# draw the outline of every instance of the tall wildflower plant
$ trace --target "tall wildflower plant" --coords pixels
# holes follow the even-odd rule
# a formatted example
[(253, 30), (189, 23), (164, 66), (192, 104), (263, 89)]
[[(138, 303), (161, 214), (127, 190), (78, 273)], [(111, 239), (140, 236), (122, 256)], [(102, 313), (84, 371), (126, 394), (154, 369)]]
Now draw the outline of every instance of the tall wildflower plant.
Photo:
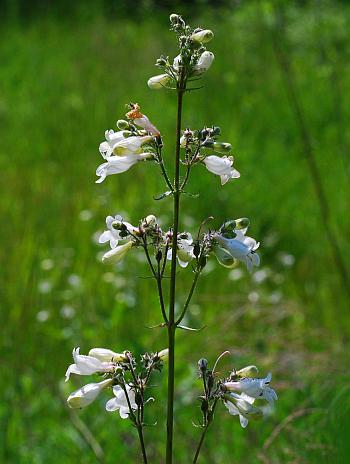
[[(166, 185), (166, 191), (160, 198), (171, 197), (173, 216), (171, 227), (163, 229), (154, 215), (147, 215), (134, 226), (119, 215), (106, 217), (106, 229), (99, 238), (100, 244), (108, 244), (110, 248), (102, 257), (103, 262), (116, 264), (138, 249), (145, 254), (158, 293), (160, 310), (163, 320), (162, 325), (168, 332), (168, 347), (158, 352), (143, 354), (138, 360), (131, 351), (117, 352), (104, 348), (92, 348), (87, 355), (81, 355), (78, 347), (73, 350), (74, 363), (69, 366), (66, 373), (66, 381), (71, 374), (82, 375), (100, 374), (100, 381), (88, 384), (69, 395), (67, 402), (70, 408), (82, 408), (89, 405), (103, 392), (110, 392), (110, 398), (105, 405), (108, 412), (118, 411), (121, 418), (128, 419), (137, 430), (143, 462), (148, 462), (144, 431), (145, 426), (144, 411), (154, 399), (148, 395), (151, 380), (155, 371), (161, 371), (164, 363), (168, 362), (168, 376), (165, 463), (173, 463), (173, 442), (175, 363), (175, 335), (177, 330), (194, 330), (182, 324), (187, 312), (199, 278), (209, 259), (215, 256), (219, 264), (230, 269), (241, 263), (251, 272), (255, 266), (259, 266), (258, 242), (246, 235), (250, 220), (243, 218), (226, 220), (217, 230), (208, 229), (208, 223), (211, 218), (203, 220), (194, 235), (179, 229), (180, 200), (191, 177), (192, 169), (202, 166), (219, 177), (222, 185), (240, 177), (240, 173), (233, 167), (234, 160), (231, 154), (231, 144), (219, 140), (221, 132), (218, 126), (208, 126), (196, 130), (182, 127), (182, 110), (184, 96), (209, 69), (214, 61), (214, 54), (206, 49), (206, 44), (215, 36), (211, 30), (193, 29), (178, 15), (172, 14), (170, 18), (171, 28), (177, 36), (179, 54), (172, 60), (163, 55), (155, 63), (163, 72), (147, 80), (150, 89), (171, 89), (177, 97), (176, 142), (175, 156), (163, 159), (163, 139), (160, 131), (141, 111), (139, 104), (131, 103), (125, 119), (117, 120), (118, 131), (107, 130), (99, 149), (104, 161), (97, 169), (98, 183), (103, 182), (107, 176), (124, 173), (139, 163), (154, 163), (158, 165)], [(261, 418), (268, 407), (272, 407), (277, 397), (275, 391), (269, 386), (271, 373), (264, 378), (258, 378), (258, 368), (253, 365), (229, 372), (226, 377), (220, 377), (216, 369), (219, 361), (228, 351), (220, 355), (211, 369), (206, 359), (199, 359), (198, 370), (203, 389), (199, 397), (201, 407), (202, 419), (199, 425), (202, 430), (192, 461), (197, 462), (206, 433), (213, 420), (218, 404), (222, 403), (231, 415), (238, 416), (241, 426), (246, 427), (249, 420)], [(193, 279), (183, 306), (176, 312), (176, 286), (178, 266), (182, 268), (192, 267)], [(169, 178), (168, 163), (174, 163), (174, 179)], [(164, 293), (165, 281), (169, 288), (167, 302)], [(164, 280), (167, 271), (170, 266), (170, 279)], [(269, 403), (260, 407), (261, 402)]]

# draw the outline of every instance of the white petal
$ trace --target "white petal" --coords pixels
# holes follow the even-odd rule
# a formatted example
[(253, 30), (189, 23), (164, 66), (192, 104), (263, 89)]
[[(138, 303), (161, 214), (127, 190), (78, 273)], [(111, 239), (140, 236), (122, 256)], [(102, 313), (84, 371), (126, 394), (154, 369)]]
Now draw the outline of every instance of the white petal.
[(241, 415), (239, 415), (240, 423), (242, 427), (242, 428), (246, 428), (248, 424), (248, 419)]
[(111, 234), (109, 230), (108, 231), (104, 231), (100, 236), (99, 239), (99, 243), (104, 243), (108, 242), (111, 238)]
[(119, 409), (119, 406), (117, 401), (116, 398), (111, 398), (113, 399), (108, 400), (105, 407), (107, 411), (111, 412), (115, 411)]

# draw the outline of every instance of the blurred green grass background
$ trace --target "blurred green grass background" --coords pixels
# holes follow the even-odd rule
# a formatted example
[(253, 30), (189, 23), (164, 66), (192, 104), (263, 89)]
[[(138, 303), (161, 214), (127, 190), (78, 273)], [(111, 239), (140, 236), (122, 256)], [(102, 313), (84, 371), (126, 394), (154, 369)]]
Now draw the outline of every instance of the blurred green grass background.
[[(171, 226), (171, 200), (154, 201), (152, 197), (165, 189), (155, 165), (137, 166), (124, 175), (108, 177), (102, 185), (96, 185), (94, 171), (101, 160), (97, 149), (105, 133), (125, 112), (125, 103), (136, 100), (164, 135), (166, 160), (171, 164), (174, 148), (175, 95), (169, 91), (153, 92), (146, 87), (147, 78), (158, 72), (153, 65), (160, 53), (176, 56), (176, 44), (167, 24), (172, 5), (146, 2), (132, 8), (121, 2), (108, 10), (103, 2), (78, 2), (74, 9), (64, 2), (63, 15), (54, 6), (44, 11), (26, 4), (25, 14), (20, 14), (21, 2), (6, 2), (8, 15), (0, 24), (0, 165), (2, 174), (0, 250), (2, 350), (1, 400), (1, 463), (139, 462), (137, 437), (128, 422), (104, 411), (104, 397), (77, 415), (66, 409), (65, 396), (85, 381), (77, 378), (64, 385), (63, 378), (74, 346), (80, 346), (83, 353), (95, 346), (138, 352), (163, 349), (166, 337), (162, 330), (145, 328), (160, 322), (157, 298), (144, 262), (136, 252), (115, 269), (100, 264), (102, 248), (95, 243), (106, 215), (121, 213), (132, 223), (151, 212), (161, 218), (164, 228)], [(201, 385), (196, 378), (196, 361), (202, 356), (213, 362), (222, 351), (229, 349), (233, 356), (222, 364), (222, 372), (251, 363), (260, 365), (262, 374), (272, 371), (279, 399), (275, 413), (262, 422), (250, 423), (246, 431), (222, 408), (218, 411), (200, 462), (295, 463), (346, 463), (349, 458), (349, 299), (333, 260), (305, 158), (301, 137), (273, 45), (279, 13), (283, 13), (282, 33), (277, 36), (294, 71), (294, 83), (331, 209), (330, 223), (340, 243), (342, 256), (349, 269), (349, 184), (350, 40), (349, 35), (350, 9), (348, 3), (321, 1), (278, 3), (277, 11), (268, 1), (225, 4), (217, 7), (178, 4), (178, 9), (192, 24), (211, 28), (216, 36), (208, 48), (215, 53), (215, 62), (203, 80), (204, 89), (185, 96), (184, 127), (198, 128), (213, 124), (221, 126), (224, 141), (232, 142), (241, 178), (221, 188), (219, 179), (198, 166), (189, 188), (199, 199), (185, 197), (182, 204), (182, 227), (194, 233), (202, 220), (212, 214), (218, 227), (225, 218), (247, 216), (251, 219), (250, 235), (261, 241), (262, 266), (252, 277), (241, 267), (230, 272), (219, 267), (212, 259), (194, 297), (187, 324), (207, 329), (195, 334), (179, 333), (177, 338), (176, 463), (189, 463), (200, 432), (191, 425), (201, 415), (196, 398)], [(146, 430), (151, 462), (162, 462), (165, 433), (165, 371), (155, 379), (155, 403), (148, 408), (148, 422), (158, 424)], [(179, 275), (179, 300), (189, 285), (192, 272), (188, 269)]]

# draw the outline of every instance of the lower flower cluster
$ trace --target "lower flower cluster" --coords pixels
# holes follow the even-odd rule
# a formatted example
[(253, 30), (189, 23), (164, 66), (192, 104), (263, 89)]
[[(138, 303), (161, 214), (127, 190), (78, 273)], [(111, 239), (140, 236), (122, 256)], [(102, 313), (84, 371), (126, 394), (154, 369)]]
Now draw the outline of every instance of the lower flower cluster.
[(201, 404), (201, 408), (203, 415), (203, 420), (202, 427), (207, 427), (211, 423), (218, 400), (222, 401), (225, 406), (231, 415), (237, 415), (243, 428), (248, 425), (249, 420), (254, 420), (262, 418), (266, 412), (266, 407), (254, 405), (255, 401), (260, 400), (267, 401), (270, 408), (273, 408), (275, 399), (277, 401), (277, 394), (269, 385), (272, 377), (270, 372), (265, 378), (260, 378), (256, 377), (258, 373), (257, 367), (253, 365), (244, 368), (237, 371), (233, 370), (226, 379), (217, 379), (215, 372), (216, 362), (213, 370), (208, 369), (208, 363), (206, 359), (201, 359), (198, 364), (201, 377), (203, 382), (203, 395), (199, 397)]
[(103, 375), (104, 379), (100, 382), (87, 384), (70, 394), (67, 400), (68, 406), (72, 408), (83, 408), (91, 404), (100, 394), (104, 390), (111, 388), (115, 397), (110, 399), (106, 402), (106, 410), (110, 412), (118, 410), (121, 418), (130, 418), (135, 424), (137, 421), (137, 417), (134, 413), (139, 410), (143, 410), (145, 404), (149, 402), (151, 398), (146, 399), (145, 392), (151, 375), (154, 370), (161, 370), (164, 362), (167, 358), (168, 351), (167, 349), (154, 353), (146, 353), (142, 355), (139, 363), (137, 363), (131, 352), (126, 351), (122, 353), (117, 353), (111, 350), (103, 348), (94, 348), (90, 350), (88, 355), (80, 355), (80, 348), (74, 348), (73, 353), (74, 363), (69, 366), (66, 372), (66, 381), (68, 381), (71, 374), (82, 375), (87, 375), (98, 374)]

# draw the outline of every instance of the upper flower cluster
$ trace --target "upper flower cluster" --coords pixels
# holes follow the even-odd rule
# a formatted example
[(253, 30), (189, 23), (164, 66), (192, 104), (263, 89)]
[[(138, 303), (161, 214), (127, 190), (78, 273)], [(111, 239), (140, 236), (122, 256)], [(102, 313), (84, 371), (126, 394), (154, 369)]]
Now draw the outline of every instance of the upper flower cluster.
[(210, 41), (214, 36), (213, 31), (199, 28), (193, 29), (187, 25), (180, 15), (172, 14), (170, 17), (171, 29), (175, 31), (178, 37), (180, 53), (171, 62), (167, 56), (161, 56), (157, 61), (155, 65), (163, 69), (164, 73), (151, 77), (148, 81), (148, 86), (152, 89), (172, 88), (172, 83), (177, 84), (181, 80), (185, 80), (199, 77), (209, 69), (214, 59), (214, 54), (206, 49), (204, 44)]

